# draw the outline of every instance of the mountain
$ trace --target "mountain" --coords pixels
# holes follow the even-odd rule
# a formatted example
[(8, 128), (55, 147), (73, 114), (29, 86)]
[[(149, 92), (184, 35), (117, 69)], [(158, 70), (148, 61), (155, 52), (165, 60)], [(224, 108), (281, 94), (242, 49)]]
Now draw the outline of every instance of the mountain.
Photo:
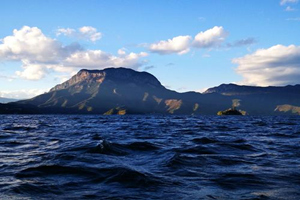
[[(102, 70), (81, 70), (69, 80), (52, 88), (49, 92), (30, 99), (8, 105), (12, 107), (6, 109), (6, 113), (10, 111), (14, 113), (24, 112), (29, 114), (32, 109), (33, 113), (37, 112), (42, 113), (71, 113), (94, 114), (145, 114), (150, 113), (173, 114), (210, 114), (231, 105), (231, 100), (218, 94), (204, 95), (194, 92), (180, 93), (167, 89), (152, 75), (146, 72), (138, 72), (131, 69), (123, 68), (109, 68)], [(212, 105), (212, 99), (224, 99), (219, 105)], [(31, 109), (27, 109), (26, 105), (30, 105)]]
[(277, 87), (273, 86), (265, 87), (245, 86), (238, 85), (232, 84), (220, 84), (222, 85), (216, 87), (210, 88), (202, 94), (217, 93), (224, 95), (228, 95), (232, 96), (237, 95), (242, 95), (261, 94), (287, 94), (285, 95), (292, 94), (300, 94), (300, 85), (296, 85), (292, 86), (290, 85), (282, 87)]
[(6, 103), (18, 101), (17, 99), (6, 98), (0, 97), (0, 103)]
[(250, 115), (270, 115), (293, 114), (300, 114), (300, 85), (281, 87), (262, 87), (242, 86), (231, 84), (223, 84), (217, 87), (211, 88), (204, 93), (191, 92), (181, 93), (167, 89), (152, 75), (146, 72), (138, 72), (131, 69), (123, 68), (108, 68), (103, 70), (89, 70), (85, 69), (81, 70), (69, 80), (54, 87), (48, 92), (30, 99), (6, 104), (0, 104), (0, 113), (53, 114), (126, 114), (192, 114), (215, 115), (220, 111), (233, 107), (245, 111)]
[(248, 113), (252, 115), (268, 115), (291, 114), (300, 114), (300, 85), (276, 87), (272, 86), (268, 87), (243, 86), (232, 84), (221, 84), (220, 86), (214, 87), (207, 90), (202, 94), (219, 94), (231, 97), (239, 101), (239, 109), (244, 110)]

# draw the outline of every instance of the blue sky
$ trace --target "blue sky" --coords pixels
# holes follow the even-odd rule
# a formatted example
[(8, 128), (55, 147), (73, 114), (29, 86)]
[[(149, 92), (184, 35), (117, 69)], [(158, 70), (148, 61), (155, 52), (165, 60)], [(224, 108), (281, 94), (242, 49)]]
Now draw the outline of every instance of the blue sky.
[(105, 1), (82, 0), (78, 1), (8, 1), (2, 0), (0, 11), (0, 97), (28, 98), (48, 90), (55, 85), (69, 78), (82, 68), (93, 69), (102, 69), (106, 67), (126, 67), (141, 71), (148, 71), (157, 77), (168, 88), (182, 92), (187, 91), (198, 91), (224, 83), (233, 83), (263, 86), (296, 84), (300, 83), (300, 48), (299, 44), (300, 26), (300, 8), (298, 0), (194, 0), (186, 0), (140, 1), (136, 0), (120, 1), (115, 0)]

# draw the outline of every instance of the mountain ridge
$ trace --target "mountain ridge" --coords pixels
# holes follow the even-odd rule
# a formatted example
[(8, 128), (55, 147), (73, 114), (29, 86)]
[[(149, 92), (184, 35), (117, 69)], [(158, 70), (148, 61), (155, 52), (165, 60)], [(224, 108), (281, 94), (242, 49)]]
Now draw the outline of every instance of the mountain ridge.
[[(180, 94), (175, 91), (169, 90), (164, 87), (155, 76), (147, 72), (138, 72), (131, 69), (123, 68), (108, 68), (103, 70), (81, 70), (75, 75), (65, 82), (57, 85), (51, 89), (48, 93), (40, 95), (31, 99), (18, 102), (20, 104), (26, 104), (35, 105), (43, 110), (47, 110), (48, 107), (51, 107), (58, 112), (85, 113), (112, 113), (119, 112), (119, 110), (126, 110), (126, 113), (138, 113), (142, 114), (149, 113), (174, 113), (174, 111), (181, 113), (185, 113), (184, 108), (187, 104), (191, 104), (186, 96), (195, 96), (195, 93), (190, 93)], [(197, 110), (189, 108), (191, 112)]]
[(233, 84), (223, 84), (217, 87), (209, 88), (205, 93), (190, 92), (180, 93), (165, 88), (156, 77), (147, 72), (140, 72), (126, 68), (108, 68), (101, 70), (91, 70), (83, 69), (66, 81), (51, 88), (49, 92), (37, 96), (33, 98), (12, 103), (5, 105), (0, 105), (0, 113), (27, 113), (50, 114), (192, 114), (215, 115), (218, 111), (225, 110), (232, 107), (233, 102), (238, 102), (238, 108), (245, 111), (251, 115), (265, 115), (300, 114), (299, 110), (300, 106), (300, 85), (280, 87), (264, 87), (241, 86)]
[[(159, 81), (151, 74), (147, 72), (138, 72), (131, 69), (127, 68), (105, 68), (107, 69), (99, 70), (92, 70), (84, 69), (80, 70), (77, 74), (72, 77), (67, 81), (61, 84), (59, 84), (54, 87), (50, 89), (50, 92), (55, 90), (64, 89), (84, 80), (89, 80), (94, 79), (94, 81), (101, 83), (107, 78), (109, 79), (111, 78), (118, 79), (122, 81), (127, 80), (131, 78), (138, 78), (135, 82), (142, 83), (146, 83), (151, 84), (154, 86), (161, 86), (163, 87)], [(143, 81), (142, 78), (146, 77), (148, 78)], [(138, 76), (137, 77), (137, 72), (140, 75)]]
[(278, 92), (291, 93), (299, 92), (300, 94), (300, 84), (283, 86), (265, 86), (267, 87), (254, 86), (240, 85), (229, 83), (231, 84), (222, 84), (218, 86), (207, 89), (203, 94), (214, 93), (219, 93), (224, 95), (241, 94), (261, 93), (274, 93)]

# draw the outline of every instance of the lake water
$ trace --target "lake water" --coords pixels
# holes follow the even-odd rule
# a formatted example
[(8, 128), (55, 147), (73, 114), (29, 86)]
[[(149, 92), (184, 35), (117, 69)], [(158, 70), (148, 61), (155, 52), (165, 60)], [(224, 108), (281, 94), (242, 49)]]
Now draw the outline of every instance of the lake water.
[(281, 117), (223, 116), (174, 116), (152, 115), (105, 116), (91, 115), (0, 115), (0, 199), (300, 199), (300, 116)]

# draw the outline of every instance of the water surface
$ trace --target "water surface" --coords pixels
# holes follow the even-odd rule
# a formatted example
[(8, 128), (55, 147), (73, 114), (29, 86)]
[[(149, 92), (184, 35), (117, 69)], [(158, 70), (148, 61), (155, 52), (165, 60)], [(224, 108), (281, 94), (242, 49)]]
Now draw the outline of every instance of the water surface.
[(300, 199), (300, 117), (295, 116), (283, 117), (219, 116), (174, 116), (152, 115), (105, 116), (91, 115), (0, 115), (0, 199), (155, 199)]

